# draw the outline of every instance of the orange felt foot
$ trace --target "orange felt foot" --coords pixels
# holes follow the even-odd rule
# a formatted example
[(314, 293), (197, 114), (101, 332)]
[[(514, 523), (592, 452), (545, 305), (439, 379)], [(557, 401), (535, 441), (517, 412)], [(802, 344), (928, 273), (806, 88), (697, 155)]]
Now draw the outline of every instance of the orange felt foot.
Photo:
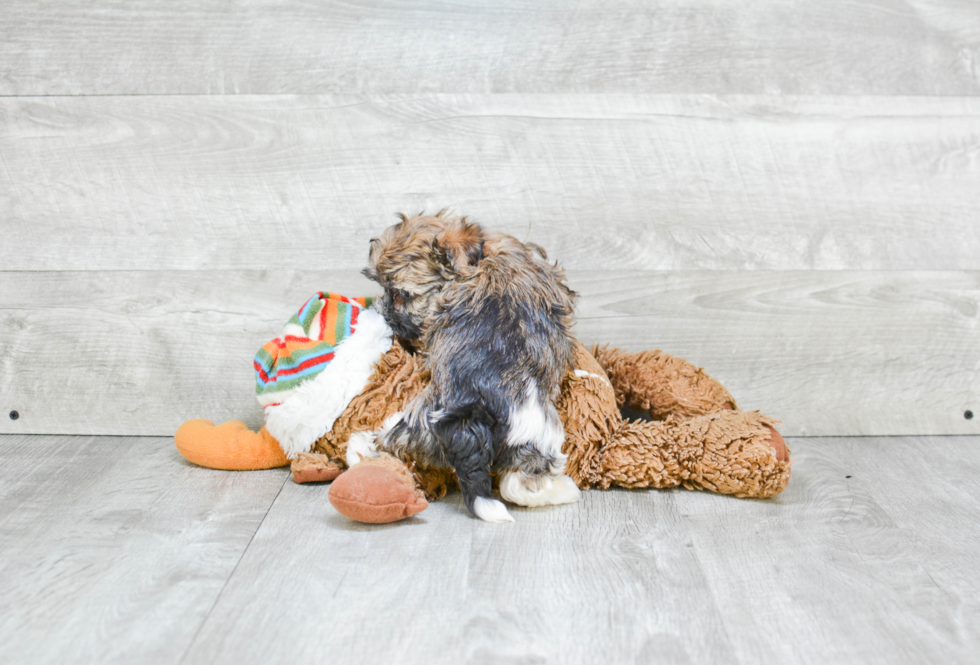
[(777, 460), (781, 462), (787, 462), (789, 459), (789, 454), (783, 438), (777, 430), (767, 424), (766, 427), (771, 431), (771, 438), (770, 443), (776, 453)]
[(425, 498), (396, 473), (386, 467), (372, 465), (362, 462), (343, 473), (331, 484), (328, 496), (331, 503), (338, 512), (352, 520), (368, 523), (389, 523), (410, 517), (426, 509), (428, 504)]
[(177, 449), (188, 461), (204, 467), (226, 470), (257, 470), (286, 466), (289, 462), (277, 441), (263, 426), (259, 432), (252, 432), (244, 422), (233, 420), (216, 426), (211, 420), (195, 419), (186, 422), (178, 428), (174, 438)]

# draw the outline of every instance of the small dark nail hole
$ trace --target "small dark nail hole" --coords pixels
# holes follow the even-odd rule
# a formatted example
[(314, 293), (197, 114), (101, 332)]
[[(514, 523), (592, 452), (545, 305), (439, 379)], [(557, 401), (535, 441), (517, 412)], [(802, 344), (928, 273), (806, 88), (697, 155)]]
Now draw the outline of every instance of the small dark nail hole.
[(852, 477), (851, 475), (847, 475), (845, 478), (847, 479), (851, 479)]
[(9, 416), (11, 420), (16, 420), (18, 419), (20, 414), (19, 415), (18, 411), (15, 410), (10, 412)]
[(972, 419), (974, 415), (972, 411), (968, 410), (964, 412), (964, 415), (965, 419), (970, 420)]

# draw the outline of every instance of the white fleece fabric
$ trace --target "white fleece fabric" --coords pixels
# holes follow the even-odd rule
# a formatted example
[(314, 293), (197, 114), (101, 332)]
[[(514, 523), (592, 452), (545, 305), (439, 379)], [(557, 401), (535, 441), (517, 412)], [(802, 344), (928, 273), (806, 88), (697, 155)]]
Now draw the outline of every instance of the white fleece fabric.
[(299, 452), (309, 452), (313, 444), (331, 429), (335, 421), (343, 412), (354, 397), (363, 391), (379, 359), (391, 348), (392, 332), (382, 315), (371, 309), (362, 309), (354, 332), (337, 346), (332, 360), (322, 372), (300, 386), (282, 404), (265, 407), (266, 429), (277, 439), (288, 459), (294, 459)]

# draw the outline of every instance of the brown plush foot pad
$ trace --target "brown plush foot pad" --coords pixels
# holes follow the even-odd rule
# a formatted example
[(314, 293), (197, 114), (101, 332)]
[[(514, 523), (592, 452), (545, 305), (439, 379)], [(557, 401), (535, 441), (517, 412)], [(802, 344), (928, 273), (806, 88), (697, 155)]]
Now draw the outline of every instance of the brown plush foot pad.
[(291, 469), (295, 483), (324, 482), (333, 481), (342, 473), (342, 469), (334, 463), (325, 455), (314, 453), (300, 453), (291, 465)]
[(772, 434), (770, 443), (774, 449), (776, 453), (777, 460), (781, 462), (787, 462), (789, 459), (789, 455), (783, 438), (778, 431), (771, 427), (766, 425)]
[(338, 468), (309, 468), (305, 469), (293, 469), (293, 478), (296, 483), (327, 482), (335, 480), (343, 472)]
[(342, 474), (330, 487), (329, 500), (336, 510), (343, 515), (356, 521), (368, 523), (389, 523), (410, 517), (428, 508), (428, 502), (398, 474), (382, 466), (370, 465), (362, 462)]

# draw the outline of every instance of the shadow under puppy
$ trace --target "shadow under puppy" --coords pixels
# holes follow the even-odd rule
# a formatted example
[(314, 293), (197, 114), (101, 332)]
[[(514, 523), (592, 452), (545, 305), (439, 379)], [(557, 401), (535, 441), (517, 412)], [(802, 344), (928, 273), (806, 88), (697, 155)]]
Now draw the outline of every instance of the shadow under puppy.
[(401, 412), (391, 417), (379, 432), (353, 434), (348, 445), (348, 465), (355, 465), (363, 455), (377, 455), (377, 449), (430, 466), (454, 469), (468, 509), (479, 518), (490, 522), (513, 521), (504, 504), (492, 498), (492, 474), (497, 474), (502, 498), (525, 507), (576, 502), (581, 494), (572, 479), (565, 475), (564, 430), (554, 404), (563, 379), (572, 366), (573, 342), (570, 332), (575, 294), (566, 285), (562, 269), (547, 262), (544, 249), (503, 234), (492, 234), (464, 218), (443, 213), (405, 217), (371, 241), (369, 265), (363, 273), (385, 289), (375, 305), (397, 336), (417, 347), (432, 378), (426, 389)]

